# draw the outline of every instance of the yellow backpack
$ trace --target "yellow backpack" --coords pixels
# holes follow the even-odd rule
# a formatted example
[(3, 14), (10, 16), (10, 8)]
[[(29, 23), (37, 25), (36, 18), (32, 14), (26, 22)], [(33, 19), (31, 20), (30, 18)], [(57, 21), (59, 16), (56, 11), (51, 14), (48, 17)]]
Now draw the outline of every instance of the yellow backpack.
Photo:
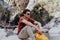
[(47, 37), (43, 34), (36, 33), (36, 40), (48, 40), (48, 37)]

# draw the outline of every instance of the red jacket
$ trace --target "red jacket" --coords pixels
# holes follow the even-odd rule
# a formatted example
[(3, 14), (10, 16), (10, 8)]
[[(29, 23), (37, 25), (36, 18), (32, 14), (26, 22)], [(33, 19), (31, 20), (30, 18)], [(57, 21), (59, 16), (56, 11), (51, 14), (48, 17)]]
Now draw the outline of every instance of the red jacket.
[[(20, 32), (22, 28), (26, 26), (26, 24), (21, 22), (21, 20), (25, 19), (22, 17), (24, 16), (20, 17), (18, 27), (18, 33), (17, 34), (19, 34), (19, 32)], [(34, 23), (34, 20), (32, 18), (28, 18), (30, 19), (26, 20), (32, 23)]]

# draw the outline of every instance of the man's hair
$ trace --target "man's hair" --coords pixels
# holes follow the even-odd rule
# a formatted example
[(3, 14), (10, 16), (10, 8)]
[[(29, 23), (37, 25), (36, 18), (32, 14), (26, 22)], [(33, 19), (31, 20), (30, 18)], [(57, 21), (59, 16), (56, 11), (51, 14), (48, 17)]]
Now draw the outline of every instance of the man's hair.
[(25, 16), (23, 15), (27, 13), (25, 12), (32, 12), (28, 9), (24, 9), (21, 15), (21, 16)]
[(22, 12), (25, 13), (28, 11), (30, 12), (30, 10), (28, 9), (26, 9)]

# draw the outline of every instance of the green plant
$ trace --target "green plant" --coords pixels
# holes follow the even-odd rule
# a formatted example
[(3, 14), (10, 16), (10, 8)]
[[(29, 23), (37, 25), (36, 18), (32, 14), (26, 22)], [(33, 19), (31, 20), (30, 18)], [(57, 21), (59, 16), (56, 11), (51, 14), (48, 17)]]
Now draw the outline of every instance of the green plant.
[(31, 17), (37, 21), (41, 22), (42, 26), (49, 22), (51, 18), (50, 17), (48, 11), (47, 11), (43, 8), (44, 7), (39, 4), (38, 4), (36, 5), (35, 6), (32, 11)]

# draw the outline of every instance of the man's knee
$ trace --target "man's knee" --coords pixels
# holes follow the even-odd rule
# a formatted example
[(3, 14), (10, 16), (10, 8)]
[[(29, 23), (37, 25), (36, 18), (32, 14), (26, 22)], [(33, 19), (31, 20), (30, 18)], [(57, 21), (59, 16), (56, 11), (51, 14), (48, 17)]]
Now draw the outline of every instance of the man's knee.
[(31, 26), (24, 26), (27, 28), (31, 28)]
[(27, 29), (26, 29), (29, 36), (30, 37), (35, 37), (34, 33), (33, 32), (32, 27), (27, 27)]

